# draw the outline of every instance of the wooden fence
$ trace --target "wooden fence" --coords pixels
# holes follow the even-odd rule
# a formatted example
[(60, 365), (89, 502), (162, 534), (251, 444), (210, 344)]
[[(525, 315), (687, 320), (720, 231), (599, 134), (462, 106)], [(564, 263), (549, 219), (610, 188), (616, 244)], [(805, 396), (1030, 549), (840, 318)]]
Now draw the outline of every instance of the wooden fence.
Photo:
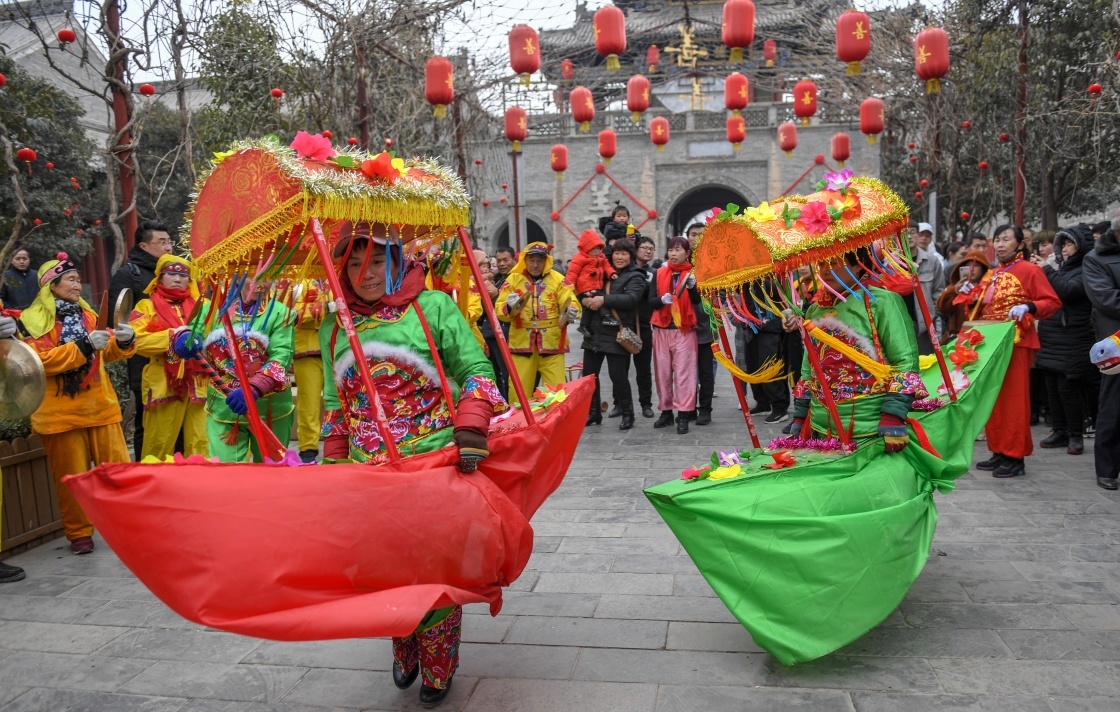
[(17, 438), (12, 441), (0, 441), (0, 478), (3, 487), (2, 510), (0, 521), (0, 559), (60, 536), (62, 531), (61, 515), (54, 483), (40, 438), (33, 434), (29, 439)]

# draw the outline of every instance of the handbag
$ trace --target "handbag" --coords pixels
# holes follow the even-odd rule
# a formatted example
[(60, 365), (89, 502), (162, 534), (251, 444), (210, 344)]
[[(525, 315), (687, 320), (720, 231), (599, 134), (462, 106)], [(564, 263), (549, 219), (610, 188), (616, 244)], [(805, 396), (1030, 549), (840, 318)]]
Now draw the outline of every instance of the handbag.
[[(616, 335), (616, 342), (630, 354), (636, 354), (642, 351), (643, 345), (641, 338), (637, 330), (639, 325), (638, 318), (637, 309), (635, 309), (635, 329), (631, 329), (621, 323), (621, 320), (616, 310), (612, 308), (611, 313), (619, 324), (619, 330)], [(607, 282), (606, 294), (610, 294), (611, 283)]]

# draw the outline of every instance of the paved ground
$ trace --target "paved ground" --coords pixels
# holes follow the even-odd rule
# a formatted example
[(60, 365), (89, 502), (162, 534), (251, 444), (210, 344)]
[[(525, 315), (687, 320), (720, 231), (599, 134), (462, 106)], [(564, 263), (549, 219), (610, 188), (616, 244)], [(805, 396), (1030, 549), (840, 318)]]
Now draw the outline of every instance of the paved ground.
[[(716, 598), (641, 494), (642, 487), (674, 477), (716, 448), (743, 442), (746, 433), (723, 380), (714, 424), (679, 437), (642, 419), (630, 434), (619, 433), (616, 419), (589, 430), (564, 484), (535, 517), (536, 553), (495, 620), (477, 605), (465, 615), (461, 667), (445, 709), (471, 712), (757, 710), (893, 712), (954, 709), (993, 712), (1115, 712), (1120, 706), (1120, 497), (1096, 488), (1089, 453), (1079, 458), (1043, 451), (1028, 461), (1028, 477), (1007, 481), (967, 474), (953, 493), (938, 497), (941, 517), (929, 563), (901, 607), (877, 629), (828, 658), (787, 669), (759, 649)], [(91, 556), (71, 556), (59, 540), (12, 559), (29, 571), (27, 581), (0, 586), (0, 712), (75, 710), (125, 712), (271, 712), (416, 709), (417, 688), (401, 693), (391, 684), (389, 643), (378, 639), (295, 644), (266, 642), (199, 628), (165, 609), (103, 545)]]

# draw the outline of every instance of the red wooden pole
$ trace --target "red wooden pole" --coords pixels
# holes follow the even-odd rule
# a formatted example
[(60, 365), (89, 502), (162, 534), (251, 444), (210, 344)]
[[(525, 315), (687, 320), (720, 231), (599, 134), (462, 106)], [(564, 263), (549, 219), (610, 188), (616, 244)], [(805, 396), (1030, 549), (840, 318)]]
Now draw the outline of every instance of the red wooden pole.
[[(744, 393), (745, 385), (741, 382), (737, 382), (734, 389), (738, 399), (752, 443), (755, 448), (762, 448), (751, 416), (749, 410), (749, 405)], [(733, 358), (730, 343), (724, 326), (721, 322), (718, 328), (718, 333), (724, 352), (729, 358)]]
[(850, 437), (839, 416), (838, 410), (828, 381), (825, 376), (819, 357), (814, 347), (805, 324), (810, 322), (803, 319), (798, 325), (810, 363), (820, 385), (826, 408), (836, 425), (841, 442), (846, 446), (850, 446)]
[(277, 462), (284, 459), (287, 449), (278, 439), (271, 429), (265, 426), (260, 416), (237, 340), (236, 333), (232, 325), (228, 310), (224, 310), (221, 315), (222, 322), (226, 331), (227, 341), (227, 346), (234, 364), (235, 372), (244, 394), (247, 411), (246, 416), (250, 430), (257, 441), (262, 454)]

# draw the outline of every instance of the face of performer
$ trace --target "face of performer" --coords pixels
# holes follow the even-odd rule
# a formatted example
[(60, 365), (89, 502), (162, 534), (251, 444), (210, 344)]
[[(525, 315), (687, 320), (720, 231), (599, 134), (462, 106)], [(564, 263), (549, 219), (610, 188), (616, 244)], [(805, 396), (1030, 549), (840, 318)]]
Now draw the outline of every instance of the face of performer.
[(540, 277), (543, 273), (546, 259), (544, 255), (536, 254), (528, 254), (525, 259), (526, 269), (530, 276), (535, 278)]
[(76, 303), (80, 300), (81, 292), (81, 285), (80, 274), (76, 271), (71, 271), (66, 273), (52, 283), (51, 288), (51, 292), (58, 298), (71, 303)]
[(255, 302), (259, 294), (269, 291), (272, 285), (272, 281), (263, 279), (248, 279), (241, 285), (241, 298), (243, 303), (248, 304)]
[(1020, 244), (1013, 230), (1010, 228), (1001, 232), (993, 238), (992, 244), (996, 257), (1002, 262), (1007, 262), (1011, 261), (1019, 250)]
[(620, 271), (631, 264), (631, 256), (629, 252), (621, 249), (618, 249), (613, 252), (611, 257), (613, 265), (616, 269)]
[(164, 271), (161, 276), (160, 282), (162, 286), (173, 289), (186, 289), (189, 279), (188, 275), (181, 273)]
[[(371, 248), (370, 243), (366, 242), (354, 247), (347, 261), (346, 268), (348, 279), (355, 293), (359, 298), (368, 303), (374, 303), (381, 299), (386, 293), (385, 279), (386, 273), (386, 259), (384, 246), (374, 244)], [(362, 267), (366, 260), (366, 253), (368, 249), (372, 249), (363, 275)], [(399, 269), (399, 265), (394, 264), (394, 269)]]
[(23, 271), (27, 271), (30, 264), (30, 258), (28, 252), (25, 250), (19, 250), (13, 256), (11, 260), (11, 265), (18, 270)]
[(680, 246), (674, 246), (669, 248), (667, 255), (669, 262), (675, 265), (679, 265), (687, 262), (689, 254), (687, 250)]
[[(847, 264), (842, 256), (818, 263), (818, 273), (820, 280), (839, 293), (844, 294), (849, 288), (856, 289), (856, 283), (845, 268)], [(857, 270), (851, 270), (858, 275)]]

